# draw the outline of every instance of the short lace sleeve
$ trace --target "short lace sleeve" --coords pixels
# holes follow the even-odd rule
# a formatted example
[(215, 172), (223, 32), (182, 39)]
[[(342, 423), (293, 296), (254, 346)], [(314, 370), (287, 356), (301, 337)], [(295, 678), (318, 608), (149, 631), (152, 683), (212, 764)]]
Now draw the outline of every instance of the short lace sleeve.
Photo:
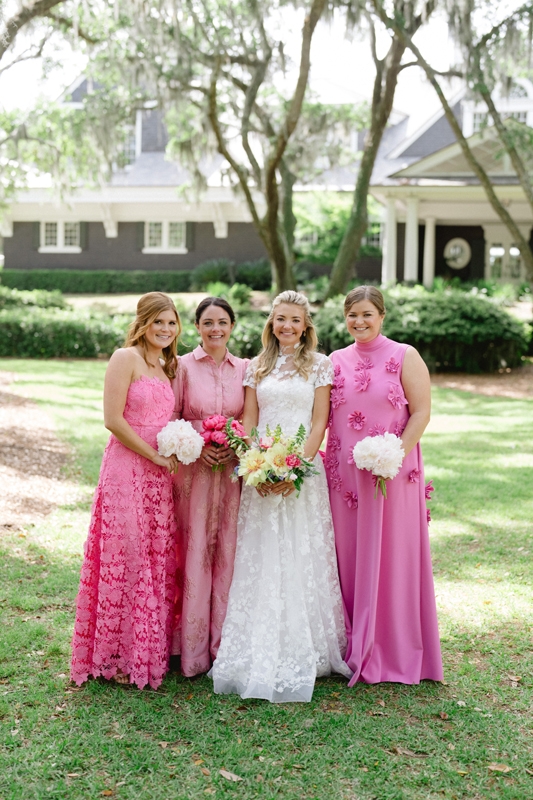
[(249, 362), (247, 366), (243, 382), (243, 386), (248, 386), (251, 388), (256, 389), (255, 372), (257, 361), (256, 357)]
[(314, 383), (316, 388), (329, 385), (333, 385), (334, 379), (334, 367), (329, 357), (321, 354), (316, 354), (316, 361), (313, 370), (315, 377)]

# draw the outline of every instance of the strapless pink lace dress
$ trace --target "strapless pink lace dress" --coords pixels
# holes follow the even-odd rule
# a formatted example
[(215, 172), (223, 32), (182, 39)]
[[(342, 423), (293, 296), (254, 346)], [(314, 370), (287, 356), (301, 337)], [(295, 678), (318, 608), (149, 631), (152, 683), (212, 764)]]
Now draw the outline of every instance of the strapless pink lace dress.
[[(154, 689), (159, 686), (168, 668), (176, 571), (175, 558), (176, 532), (172, 494), (172, 478), (166, 470), (132, 451), (111, 435), (105, 450), (98, 484), (95, 495), (80, 582), (72, 647), (71, 678), (79, 685), (90, 676), (111, 678), (119, 671), (130, 676), (130, 682), (141, 688), (148, 684)], [(156, 435), (172, 417), (175, 399), (171, 386), (157, 379), (143, 377), (130, 385), (123, 416), (140, 437), (156, 448)]]

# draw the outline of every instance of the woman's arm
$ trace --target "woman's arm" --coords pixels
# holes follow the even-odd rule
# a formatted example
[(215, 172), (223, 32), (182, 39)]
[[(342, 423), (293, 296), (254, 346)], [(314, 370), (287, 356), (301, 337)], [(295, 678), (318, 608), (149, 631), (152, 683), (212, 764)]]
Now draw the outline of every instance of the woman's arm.
[(106, 428), (123, 444), (134, 452), (148, 459), (157, 465), (165, 467), (171, 472), (177, 471), (178, 462), (175, 456), (165, 457), (160, 455), (132, 429), (123, 416), (129, 387), (131, 383), (135, 378), (135, 354), (127, 349), (122, 349), (115, 352), (111, 358), (105, 375), (104, 392), (104, 423)]
[(304, 455), (306, 459), (313, 459), (316, 455), (323, 440), (329, 416), (331, 385), (317, 387), (315, 390), (314, 402), (311, 426), (311, 431), (305, 444)]
[(245, 396), (243, 416), (242, 424), (247, 434), (250, 435), (253, 428), (256, 428), (258, 424), (259, 412), (256, 389), (246, 385), (245, 390)]
[(428, 368), (416, 349), (409, 347), (405, 354), (401, 377), (401, 381), (408, 404), (410, 418), (401, 437), (406, 457), (420, 440), (424, 431), (430, 421), (431, 401), (431, 386)]

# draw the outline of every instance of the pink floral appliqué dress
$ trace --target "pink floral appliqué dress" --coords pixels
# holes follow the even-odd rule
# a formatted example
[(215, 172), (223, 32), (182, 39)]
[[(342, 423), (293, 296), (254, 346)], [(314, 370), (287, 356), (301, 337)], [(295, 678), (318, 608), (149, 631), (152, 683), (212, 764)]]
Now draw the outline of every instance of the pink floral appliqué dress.
[(442, 680), (442, 666), (429, 543), (423, 462), (419, 443), (406, 457), (398, 475), (387, 483), (387, 500), (379, 492), (376, 499), (372, 473), (354, 466), (352, 454), (354, 444), (368, 436), (380, 435), (387, 431), (401, 436), (409, 418), (408, 406), (401, 382), (402, 367), (407, 346), (380, 335), (369, 343), (355, 343), (331, 354), (335, 375), (331, 398), (331, 420), (325, 463), (328, 479), (340, 579), (348, 638), (346, 662), (354, 673), (349, 685), (359, 681), (374, 683), (388, 681), (414, 684), (423, 679)]
[[(91, 675), (110, 679), (119, 671), (130, 676), (130, 682), (142, 689), (147, 683), (154, 689), (159, 686), (168, 668), (175, 583), (175, 560), (176, 530), (172, 494), (172, 478), (168, 471), (129, 449), (111, 435), (105, 450), (98, 484), (95, 495), (80, 582), (72, 647), (71, 678), (79, 685)], [(156, 435), (173, 416), (174, 394), (170, 385), (158, 379), (143, 377), (130, 384), (123, 416), (141, 438), (157, 449)]]

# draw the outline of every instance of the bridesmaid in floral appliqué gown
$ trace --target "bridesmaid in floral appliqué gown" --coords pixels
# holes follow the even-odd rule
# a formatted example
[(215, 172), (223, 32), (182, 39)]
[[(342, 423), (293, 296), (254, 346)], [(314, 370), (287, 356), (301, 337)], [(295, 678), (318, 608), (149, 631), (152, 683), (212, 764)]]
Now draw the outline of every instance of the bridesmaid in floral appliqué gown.
[[(423, 679), (442, 680), (442, 667), (429, 544), (422, 457), (419, 440), (429, 420), (430, 406), (430, 382), (427, 368), (415, 348), (388, 339), (380, 333), (385, 313), (383, 297), (376, 287), (359, 286), (348, 293), (344, 306), (347, 327), (354, 339), (354, 344), (331, 354), (336, 379), (331, 395), (332, 410), (326, 458), (340, 579), (348, 637), (346, 661), (354, 673), (349, 685), (357, 681), (372, 683), (391, 681), (413, 684)], [(379, 435), (387, 431), (401, 437), (406, 454), (399, 474), (387, 483), (387, 500), (379, 492), (376, 498), (372, 473), (354, 466), (352, 454), (354, 445), (365, 437)]]
[(79, 685), (91, 675), (156, 689), (168, 668), (175, 583), (175, 525), (172, 497), (172, 474), (178, 466), (175, 456), (168, 458), (158, 455), (156, 435), (172, 418), (175, 398), (170, 383), (176, 371), (176, 341), (181, 328), (179, 317), (171, 298), (158, 291), (141, 296), (124, 348), (113, 353), (106, 373), (104, 395), (104, 423), (112, 434), (106, 447), (94, 500), (79, 589), (72, 649), (71, 678)]
[[(178, 523), (178, 595), (172, 652), (181, 655), (181, 672), (189, 677), (208, 671), (218, 650), (233, 571), (237, 531), (237, 519), (240, 497), (240, 484), (232, 482), (231, 475), (237, 462), (230, 448), (205, 446), (199, 461), (187, 466), (181, 465), (175, 480), (176, 516)], [(216, 414), (239, 419), (243, 413), (244, 397), (243, 380), (248, 360), (233, 356), (226, 347), (235, 323), (235, 315), (230, 305), (223, 298), (209, 297), (200, 302), (194, 318), (202, 342), (194, 351), (182, 357), (174, 386), (176, 397), (176, 416), (189, 421), (200, 433), (203, 419)]]

